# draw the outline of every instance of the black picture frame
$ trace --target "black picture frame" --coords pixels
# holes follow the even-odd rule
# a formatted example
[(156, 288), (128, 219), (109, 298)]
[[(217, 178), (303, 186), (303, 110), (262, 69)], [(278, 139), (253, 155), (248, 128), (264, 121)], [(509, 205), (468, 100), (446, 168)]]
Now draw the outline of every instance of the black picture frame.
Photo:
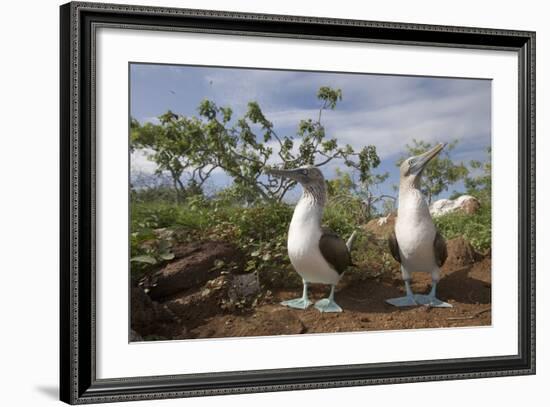
[[(501, 376), (535, 374), (535, 32), (320, 18), (120, 5), (73, 2), (60, 6), (60, 146), (61, 152), (60, 179), (61, 185), (60, 210), (60, 397), (62, 401), (73, 404), (289, 390)], [(424, 361), (347, 365), (234, 372), (104, 379), (96, 379), (95, 316), (95, 206), (94, 93), (95, 79), (93, 38), (96, 28), (108, 25), (137, 30), (177, 30), (238, 35), (331, 40), (514, 51), (519, 56), (519, 164), (518, 168), (519, 190), (519, 261), (518, 265), (519, 281), (519, 350), (517, 355)]]

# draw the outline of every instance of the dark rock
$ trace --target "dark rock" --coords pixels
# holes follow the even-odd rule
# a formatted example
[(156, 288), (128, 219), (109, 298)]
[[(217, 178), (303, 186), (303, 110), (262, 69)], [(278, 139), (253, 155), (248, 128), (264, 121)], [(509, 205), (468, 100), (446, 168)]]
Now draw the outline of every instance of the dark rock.
[(254, 272), (254, 273), (234, 275), (231, 280), (231, 286), (229, 292), (229, 296), (232, 301), (237, 301), (240, 299), (244, 299), (249, 298), (255, 296), (260, 293), (261, 288), (259, 283), (258, 274)]
[(142, 279), (139, 284), (154, 299), (161, 299), (192, 288), (200, 287), (208, 281), (219, 276), (224, 268), (218, 265), (223, 264), (235, 263), (237, 269), (242, 268), (244, 261), (244, 254), (233, 245), (225, 242), (208, 241), (191, 243), (175, 246), (172, 250), (176, 259), (172, 261), (155, 273)]
[(167, 299), (164, 303), (174, 314), (178, 316), (185, 326), (192, 328), (206, 319), (212, 316), (229, 312), (238, 311), (244, 304), (252, 302), (260, 292), (260, 288), (256, 274), (254, 273), (246, 275), (232, 275), (225, 273), (209, 281), (200, 288), (192, 291), (178, 293)]
[[(152, 301), (146, 293), (139, 287), (132, 287), (131, 292), (131, 330), (130, 340), (132, 341), (132, 334), (134, 333), (141, 337), (152, 335), (170, 337), (174, 327), (179, 325), (180, 321), (165, 305)], [(139, 341), (144, 339), (135, 339)]]
[(143, 338), (137, 332), (132, 329), (130, 331), (130, 342), (134, 342), (143, 341)]
[(229, 303), (229, 292), (231, 285), (230, 280), (227, 275), (222, 275), (210, 281), (209, 281), (201, 288), (192, 292), (182, 293), (177, 294), (166, 300), (164, 303), (174, 314), (176, 314), (185, 325), (191, 328), (203, 322), (206, 318), (223, 313), (226, 303)]

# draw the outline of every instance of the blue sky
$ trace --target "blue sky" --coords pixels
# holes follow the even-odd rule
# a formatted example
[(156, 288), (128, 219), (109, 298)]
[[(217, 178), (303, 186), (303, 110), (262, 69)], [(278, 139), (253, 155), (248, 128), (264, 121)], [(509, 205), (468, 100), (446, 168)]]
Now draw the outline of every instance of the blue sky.
[[(328, 138), (336, 138), (340, 144), (350, 144), (357, 150), (366, 145), (375, 145), (382, 162), (377, 171), (390, 173), (390, 177), (379, 189), (381, 193), (392, 193), (392, 185), (398, 183), (398, 169), (394, 163), (406, 152), (405, 145), (415, 139), (431, 142), (450, 142), (458, 138), (459, 144), (451, 154), (453, 161), (466, 163), (473, 159), (487, 160), (486, 150), (491, 144), (491, 80), (316, 72), (286, 71), (164, 65), (132, 64), (130, 70), (130, 101), (131, 115), (141, 123), (156, 122), (158, 116), (169, 110), (187, 116), (197, 115), (197, 105), (206, 97), (221, 106), (231, 106), (235, 117), (240, 117), (245, 112), (248, 101), (257, 101), (279, 135), (295, 135), (300, 119), (317, 118), (320, 103), (315, 96), (321, 85), (342, 89), (343, 98), (334, 111), (323, 112), (323, 122)], [(142, 172), (153, 172), (156, 166), (147, 160), (145, 154), (138, 152), (131, 156), (132, 175)], [(219, 170), (210, 180), (206, 191), (212, 192), (229, 185), (231, 180)], [(322, 167), (326, 178), (332, 178), (337, 167), (346, 170), (342, 163), (332, 161), (331, 166)], [(462, 188), (462, 184), (455, 184), (437, 198), (443, 198)], [(297, 196), (298, 189), (290, 196)]]

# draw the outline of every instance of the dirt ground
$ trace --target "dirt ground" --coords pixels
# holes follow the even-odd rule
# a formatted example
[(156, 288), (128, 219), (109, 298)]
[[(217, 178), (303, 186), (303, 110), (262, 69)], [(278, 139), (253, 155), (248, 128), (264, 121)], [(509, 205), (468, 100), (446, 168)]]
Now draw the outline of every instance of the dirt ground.
[[(336, 292), (335, 298), (338, 304), (345, 310), (341, 313), (321, 313), (313, 306), (306, 310), (291, 309), (280, 305), (280, 301), (294, 298), (301, 295), (301, 290), (279, 290), (262, 297), (256, 306), (238, 314), (222, 314), (209, 317), (177, 339), (279, 335), (406, 329), (475, 326), (491, 325), (491, 258), (486, 258), (468, 267), (457, 270), (445, 271), (438, 286), (438, 297), (452, 304), (454, 308), (433, 308), (421, 306), (400, 309), (385, 303), (386, 299), (404, 295), (404, 287), (399, 272), (388, 276), (357, 281), (347, 281), (343, 279)], [(423, 273), (413, 275), (413, 289), (414, 293), (427, 293), (430, 288), (430, 275)], [(310, 298), (314, 301), (327, 296), (328, 288), (314, 285), (310, 291)]]

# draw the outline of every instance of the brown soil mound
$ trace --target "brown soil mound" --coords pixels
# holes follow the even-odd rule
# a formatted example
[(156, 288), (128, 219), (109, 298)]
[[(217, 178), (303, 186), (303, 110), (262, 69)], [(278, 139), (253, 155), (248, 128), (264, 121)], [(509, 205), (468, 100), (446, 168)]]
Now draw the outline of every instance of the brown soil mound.
[(394, 229), (397, 215), (394, 211), (385, 217), (382, 217), (370, 220), (364, 227), (364, 230), (372, 234), (379, 239), (386, 239)]
[[(424, 306), (405, 308), (397, 308), (386, 303), (384, 300), (404, 295), (403, 283), (398, 273), (387, 279), (368, 279), (358, 282), (351, 282), (337, 290), (335, 298), (339, 305), (345, 310), (341, 313), (321, 313), (312, 306), (306, 310), (296, 310), (281, 306), (278, 302), (297, 297), (302, 293), (298, 290), (282, 290), (274, 293), (271, 299), (264, 301), (248, 314), (239, 316), (223, 315), (210, 318), (190, 332), (191, 337), (197, 338), (243, 336), (254, 336), (315, 333), (348, 332), (356, 331), (430, 328), (491, 325), (491, 259), (485, 259), (469, 267), (449, 273), (443, 276), (438, 286), (438, 296), (453, 305), (453, 308), (432, 308)], [(429, 293), (431, 283), (429, 274), (414, 275), (413, 290), (417, 293)], [(327, 288), (318, 285), (311, 290), (310, 297), (313, 301), (319, 300), (327, 295)]]
[[(174, 301), (183, 301), (182, 297), (170, 300), (165, 303), (183, 322), (173, 324), (171, 332), (165, 332), (164, 339), (208, 338), (342, 332), (373, 330), (387, 330), (491, 325), (491, 259), (487, 257), (482, 259), (474, 252), (476, 261), (457, 268), (445, 267), (438, 288), (438, 297), (452, 304), (454, 308), (431, 308), (423, 306), (404, 308), (397, 308), (387, 304), (384, 300), (404, 295), (404, 286), (397, 268), (375, 277), (367, 277), (361, 280), (343, 278), (337, 289), (335, 299), (345, 312), (324, 315), (312, 306), (306, 310), (289, 309), (280, 305), (281, 301), (301, 296), (301, 289), (284, 289), (264, 292), (252, 302), (245, 303), (242, 307), (228, 307), (223, 296), (218, 297), (210, 291), (205, 294), (192, 294), (211, 301), (207, 307), (199, 306), (200, 300), (181, 314), (174, 307)], [(412, 290), (417, 293), (429, 293), (431, 282), (429, 274), (419, 273), (413, 276)], [(328, 287), (314, 285), (310, 291), (310, 299), (316, 301), (328, 295)], [(467, 263), (471, 257), (457, 256)], [(468, 245), (456, 244), (458, 248), (463, 247), (468, 252)], [(450, 254), (459, 250), (450, 245)], [(368, 271), (364, 269), (365, 275), (369, 276)], [(201, 310), (210, 310), (205, 314)], [(139, 334), (144, 334), (136, 329)]]
[(443, 272), (457, 270), (469, 266), (482, 259), (482, 256), (476, 252), (472, 245), (462, 237), (458, 237), (447, 241), (447, 248), (448, 256), (443, 268)]
[(176, 246), (173, 250), (176, 260), (169, 263), (155, 273), (142, 279), (138, 284), (146, 290), (151, 298), (158, 300), (204, 284), (208, 281), (219, 276), (222, 270), (216, 267), (216, 262), (235, 263), (237, 268), (242, 268), (244, 257), (241, 251), (230, 243), (213, 241), (190, 243)]

